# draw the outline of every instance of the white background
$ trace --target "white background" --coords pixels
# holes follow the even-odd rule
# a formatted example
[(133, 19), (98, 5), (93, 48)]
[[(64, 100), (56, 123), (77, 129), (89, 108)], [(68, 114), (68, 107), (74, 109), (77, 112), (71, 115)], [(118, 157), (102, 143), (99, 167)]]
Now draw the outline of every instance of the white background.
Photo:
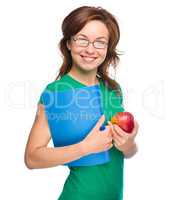
[(121, 32), (121, 37), (118, 49), (124, 51), (117, 73), (117, 78), (123, 90), (124, 98), (124, 103), (126, 110), (132, 112), (139, 123), (140, 127), (137, 139), (139, 147), (139, 152), (132, 158), (125, 161), (124, 190), (124, 200), (169, 199), (168, 188), (169, 173), (168, 154), (168, 114), (169, 86), (167, 78), (169, 64), (168, 57), (169, 35), (168, 20), (169, 16), (168, 11), (167, 1), (143, 0), (138, 1), (132, 0), (125, 1), (119, 0), (106, 1), (96, 0), (89, 1), (77, 0), (63, 1), (49, 0), (14, 0), (16, 1), (8, 0), (4, 1), (0, 1), (0, 91), (1, 120), (0, 155), (1, 162), (0, 167), (0, 181), (1, 186), (0, 199), (35, 200), (35, 199), (48, 200), (56, 200), (61, 192), (65, 180), (69, 172), (67, 168), (63, 166), (45, 169), (29, 170), (24, 166), (24, 152), (29, 132), (33, 123), (37, 107), (37, 103), (40, 95), (46, 84), (54, 80), (62, 61), (57, 45), (61, 37), (61, 22), (68, 13), (77, 7), (84, 5), (88, 5), (101, 6), (107, 9), (116, 16), (120, 26)]

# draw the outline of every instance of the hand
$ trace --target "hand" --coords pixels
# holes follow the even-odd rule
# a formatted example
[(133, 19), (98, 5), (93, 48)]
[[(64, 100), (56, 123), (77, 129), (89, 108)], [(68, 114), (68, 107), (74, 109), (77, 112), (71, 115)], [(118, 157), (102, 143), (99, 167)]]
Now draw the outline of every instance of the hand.
[(139, 126), (136, 120), (134, 122), (134, 127), (132, 132), (130, 133), (128, 133), (124, 131), (117, 125), (112, 125), (112, 124), (109, 120), (108, 124), (110, 125), (112, 133), (112, 135), (114, 142), (115, 147), (119, 150), (123, 152), (127, 152), (128, 150), (134, 146), (134, 140), (137, 134)]
[(100, 131), (100, 127), (101, 127), (105, 120), (105, 116), (103, 114), (100, 119), (98, 121), (95, 126), (86, 137), (82, 142), (84, 151), (87, 153), (96, 153), (108, 150), (109, 149), (113, 146), (112, 141), (113, 138), (112, 137), (111, 129), (109, 125), (107, 125), (103, 131)]

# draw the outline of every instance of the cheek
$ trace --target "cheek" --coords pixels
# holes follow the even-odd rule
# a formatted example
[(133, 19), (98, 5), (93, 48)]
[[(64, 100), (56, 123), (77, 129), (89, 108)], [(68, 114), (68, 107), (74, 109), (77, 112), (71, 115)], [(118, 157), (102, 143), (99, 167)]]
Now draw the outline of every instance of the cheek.
[(73, 55), (77, 55), (83, 51), (83, 48), (79, 47), (76, 47), (73, 43), (71, 46), (71, 52)]
[(107, 51), (100, 53), (100, 60), (104, 61), (106, 57), (107, 53)]
[(72, 58), (77, 58), (75, 57), (79, 56), (82, 51), (81, 49), (75, 48), (76, 49), (71, 49), (71, 52)]

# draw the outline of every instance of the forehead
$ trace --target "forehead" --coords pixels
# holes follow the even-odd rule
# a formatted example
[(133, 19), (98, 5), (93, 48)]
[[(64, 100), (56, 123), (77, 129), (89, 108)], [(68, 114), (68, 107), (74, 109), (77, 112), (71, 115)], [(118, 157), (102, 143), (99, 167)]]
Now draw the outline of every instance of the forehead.
[(82, 34), (86, 36), (90, 39), (93, 39), (103, 37), (107, 39), (109, 38), (109, 33), (107, 28), (105, 24), (102, 22), (98, 20), (94, 20), (89, 22), (75, 35), (77, 35)]

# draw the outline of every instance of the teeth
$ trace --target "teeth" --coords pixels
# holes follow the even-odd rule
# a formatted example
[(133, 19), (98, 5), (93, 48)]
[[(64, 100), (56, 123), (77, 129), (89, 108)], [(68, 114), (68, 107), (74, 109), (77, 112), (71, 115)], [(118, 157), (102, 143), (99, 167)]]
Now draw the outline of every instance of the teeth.
[(83, 59), (86, 61), (92, 61), (96, 59), (94, 58), (88, 57), (84, 57), (83, 55)]

